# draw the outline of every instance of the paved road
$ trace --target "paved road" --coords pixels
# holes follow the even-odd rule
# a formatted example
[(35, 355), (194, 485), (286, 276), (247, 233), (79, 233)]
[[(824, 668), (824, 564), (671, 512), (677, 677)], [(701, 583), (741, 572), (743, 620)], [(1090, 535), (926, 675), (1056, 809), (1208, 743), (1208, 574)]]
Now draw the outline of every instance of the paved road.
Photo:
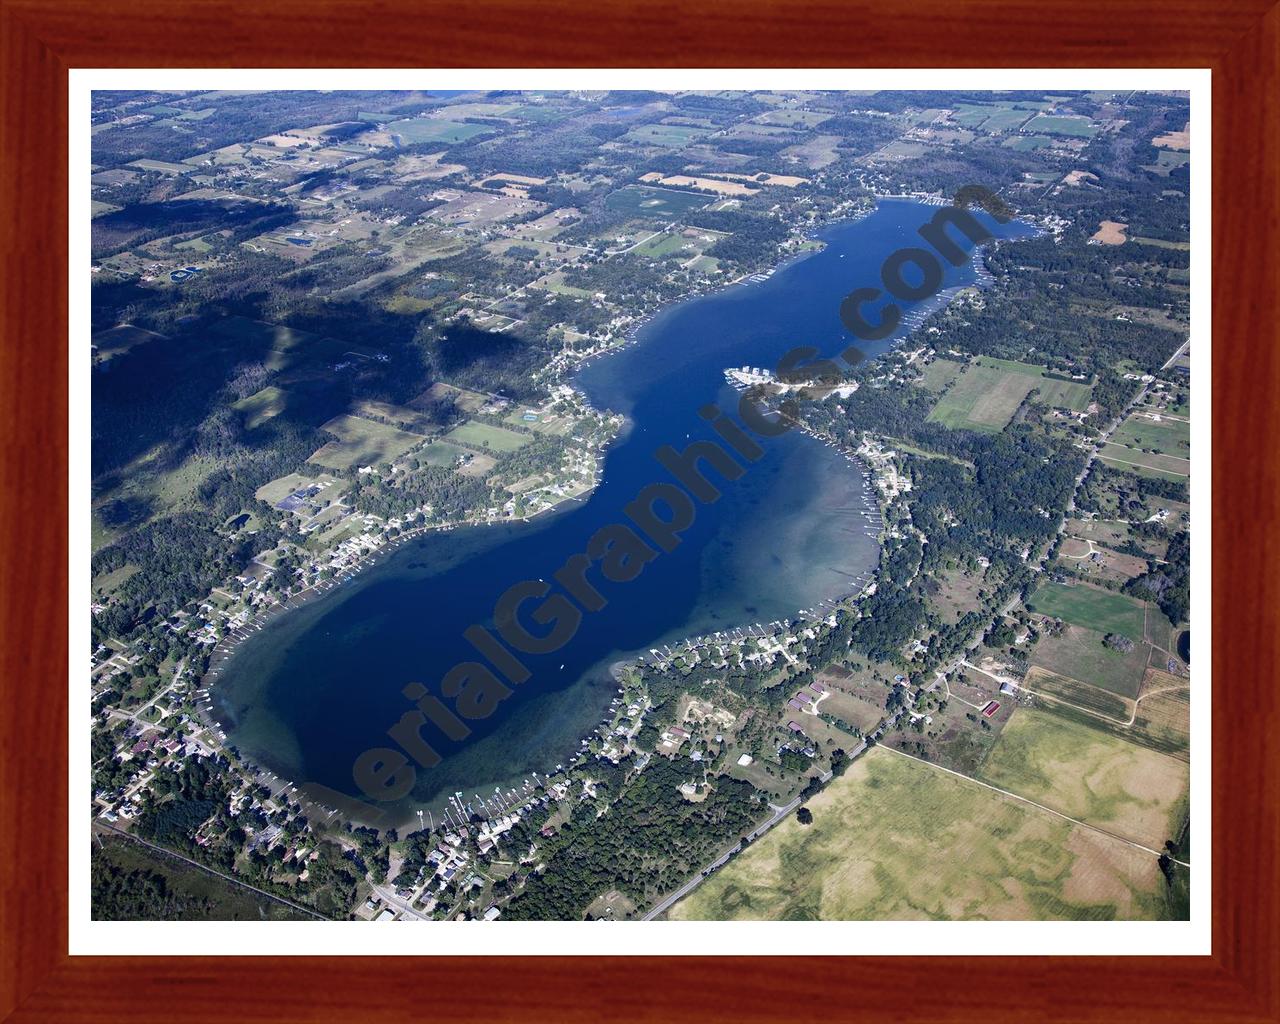
[[(643, 920), (651, 920), (664, 912), (691, 892), (750, 842), (762, 835), (801, 804), (801, 798), (797, 797), (783, 808), (777, 809), (775, 815), (741, 841), (724, 852), (712, 863), (644, 915)], [(1058, 526), (1058, 533), (1062, 532), (1075, 507), (1076, 497), (1101, 449), (1127, 416), (1131, 408), (1143, 400), (1151, 387), (1147, 384), (1129, 401), (1116, 419), (1103, 431), (1099, 440), (1091, 447), (1083, 467), (1077, 477), (1063, 517)], [(944, 678), (961, 665), (968, 664), (965, 659), (966, 655), (977, 648), (986, 632), (985, 625), (976, 634), (970, 645), (948, 665), (940, 669), (932, 682), (924, 687), (925, 692), (934, 690)], [(903, 704), (870, 737), (878, 741), (883, 734), (892, 729), (908, 710)], [(1021, 594), (1014, 594), (996, 614), (997, 619), (1007, 614), (1022, 601)], [(864, 739), (850, 755), (851, 760), (865, 751), (866, 743)], [(1038, 572), (1043, 570), (1050, 548), (1033, 569)], [(1165, 365), (1169, 365), (1180, 355), (1185, 343)], [(821, 777), (824, 783), (832, 777), (828, 771)]]
[[(713, 862), (645, 914), (642, 920), (652, 920), (691, 892), (730, 859), (734, 855), (756, 840), (789, 814), (801, 805), (802, 797), (797, 797), (781, 808), (769, 804), (775, 811), (773, 816), (723, 853)], [(864, 740), (850, 754), (851, 759), (859, 755), (866, 749)], [(828, 771), (819, 778), (825, 783), (831, 779), (832, 773)]]

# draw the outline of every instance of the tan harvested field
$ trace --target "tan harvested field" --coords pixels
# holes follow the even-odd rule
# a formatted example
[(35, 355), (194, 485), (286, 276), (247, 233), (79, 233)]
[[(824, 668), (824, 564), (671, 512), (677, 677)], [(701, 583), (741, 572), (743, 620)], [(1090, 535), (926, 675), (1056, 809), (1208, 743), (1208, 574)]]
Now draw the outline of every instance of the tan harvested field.
[(793, 188), (809, 182), (808, 178), (790, 175), (784, 175), (761, 172), (766, 174), (763, 179), (758, 175), (724, 173), (715, 176), (720, 178), (756, 182), (757, 184)]
[(1097, 176), (1091, 172), (1084, 170), (1077, 169), (1070, 172), (1063, 178), (1063, 184), (1071, 186), (1078, 186), (1089, 180), (1097, 181)]
[(1153, 138), (1151, 145), (1175, 150), (1186, 151), (1190, 149), (1190, 127), (1189, 122), (1182, 131), (1170, 132)]
[(934, 766), (876, 746), (807, 804), (815, 820), (807, 827), (788, 817), (669, 911), (671, 920), (1163, 919), (1168, 913), (1156, 857)]
[(723, 195), (736, 196), (747, 196), (754, 195), (760, 190), (747, 187), (739, 183), (712, 178), (676, 175), (654, 178), (652, 173), (642, 177), (641, 181), (655, 181), (664, 186), (683, 188), (695, 188), (713, 191)]
[(1136, 744), (1111, 733), (1042, 709), (1021, 707), (1013, 715), (980, 773), (984, 780), (1094, 826), (1157, 850), (1180, 831), (1189, 793), (1188, 765), (1179, 759)]
[(1100, 222), (1099, 228), (1091, 238), (1091, 241), (1095, 241), (1101, 244), (1114, 245), (1122, 245), (1126, 240), (1125, 230), (1128, 224), (1107, 220)]

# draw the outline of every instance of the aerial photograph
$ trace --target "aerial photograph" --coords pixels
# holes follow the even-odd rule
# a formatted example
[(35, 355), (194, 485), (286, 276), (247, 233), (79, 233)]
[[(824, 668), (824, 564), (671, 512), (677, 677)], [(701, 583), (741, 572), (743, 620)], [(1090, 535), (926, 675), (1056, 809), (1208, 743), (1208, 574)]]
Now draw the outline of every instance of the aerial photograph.
[[(88, 803), (71, 807), (85, 826), (94, 921), (1189, 921), (1191, 901), (1191, 96), (1178, 91), (600, 90), (93, 91), (87, 183), (88, 285), (86, 399), (91, 498)], [(72, 719), (86, 695), (73, 670)]]

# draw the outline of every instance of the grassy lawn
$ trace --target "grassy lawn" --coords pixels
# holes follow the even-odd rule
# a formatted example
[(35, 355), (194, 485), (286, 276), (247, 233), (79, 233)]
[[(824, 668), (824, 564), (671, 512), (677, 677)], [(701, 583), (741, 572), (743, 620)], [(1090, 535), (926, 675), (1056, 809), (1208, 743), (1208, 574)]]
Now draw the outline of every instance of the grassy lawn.
[(964, 364), (951, 360), (937, 358), (923, 368), (923, 378), (920, 382), (920, 386), (931, 392), (940, 393), (964, 371)]
[(1101, 715), (1120, 723), (1127, 722), (1134, 705), (1132, 700), (1128, 700), (1102, 688), (1038, 667), (1031, 667), (1024, 681), (1023, 688), (1036, 694), (1067, 702), (1075, 707)]
[(531, 438), (527, 435), (518, 433), (494, 426), (474, 421), (469, 421), (451, 430), (446, 436), (447, 440), (473, 448), (505, 452), (517, 450), (530, 442)]
[(1085, 117), (1076, 117), (1056, 116), (1040, 114), (1024, 125), (1025, 130), (1032, 132), (1042, 132), (1061, 135), (1091, 138), (1101, 129)]
[(617, 190), (605, 198), (605, 207), (625, 214), (640, 214), (667, 217), (678, 217), (690, 211), (708, 205), (715, 197), (648, 186), (633, 185)]
[(1019, 707), (1006, 726), (981, 772), (985, 781), (1156, 850), (1179, 833), (1188, 803), (1189, 775), (1187, 763), (1042, 709)]
[(967, 429), (996, 432), (1003, 429), (1036, 383), (1036, 378), (1030, 375), (980, 363), (970, 363), (948, 391), (941, 397), (927, 418), (953, 429)]
[(277, 415), (285, 408), (286, 393), (276, 386), (268, 386), (249, 396), (234, 403), (231, 407), (244, 414), (244, 426), (251, 430)]
[(1174, 480), (1185, 480), (1189, 475), (1189, 463), (1186, 458), (1150, 453), (1109, 443), (1099, 451), (1099, 458), (1105, 462), (1138, 475)]
[(959, 776), (877, 746), (808, 803), (814, 823), (803, 827), (791, 815), (670, 910), (672, 920), (1161, 919), (1170, 916), (1156, 859), (1109, 837), (1070, 823)]
[(708, 129), (682, 125), (651, 124), (632, 129), (621, 140), (635, 144), (681, 148), (708, 134)]
[(340, 415), (325, 423), (321, 429), (337, 436), (340, 440), (327, 443), (307, 460), (312, 463), (337, 470), (392, 461), (411, 449), (424, 439), (422, 435), (414, 434), (383, 424), (348, 415)]
[(388, 132), (401, 138), (408, 144), (439, 142), (447, 144), (455, 144), (493, 130), (489, 126), (423, 118), (408, 118), (390, 123), (387, 127)]
[(1148, 449), (1153, 452), (1188, 459), (1190, 454), (1189, 422), (1181, 419), (1153, 419), (1150, 414), (1134, 413), (1118, 428), (1111, 438), (1113, 442), (1133, 448)]
[(1136, 641), (1143, 637), (1144, 612), (1142, 604), (1128, 597), (1113, 592), (1080, 585), (1069, 585), (1050, 583), (1039, 588), (1028, 603), (1037, 612), (1060, 618), (1067, 622), (1103, 633), (1120, 633)]
[(1103, 643), (1103, 633), (1071, 625), (1058, 637), (1042, 636), (1035, 646), (1032, 656), (1032, 663), (1057, 674), (1084, 681), (1125, 697), (1136, 698), (1149, 656), (1149, 647), (1139, 642), (1141, 635), (1131, 636), (1135, 643), (1134, 651), (1123, 653), (1107, 648)]

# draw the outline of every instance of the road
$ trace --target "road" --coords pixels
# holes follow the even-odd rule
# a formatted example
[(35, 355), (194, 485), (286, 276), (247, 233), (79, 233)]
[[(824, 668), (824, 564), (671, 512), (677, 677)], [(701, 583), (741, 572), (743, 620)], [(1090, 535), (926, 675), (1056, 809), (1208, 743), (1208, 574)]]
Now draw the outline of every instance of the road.
[(250, 890), (264, 897), (320, 920), (330, 920), (314, 910), (303, 906), (252, 885), (231, 875), (226, 874), (187, 857), (168, 848), (154, 844), (133, 834), (103, 822), (95, 822), (95, 827), (115, 834), (184, 862), (205, 872), (219, 877), (239, 887)]
[[(745, 846), (766, 832), (801, 804), (801, 798), (797, 797), (774, 814), (769, 820), (725, 852), (713, 862), (645, 914), (642, 920), (652, 920), (690, 893)], [(1145, 384), (1126, 405), (1117, 418), (1101, 433), (1098, 441), (1091, 446), (1083, 467), (1075, 479), (1073, 489), (1057, 531), (1062, 533), (1075, 507), (1077, 495), (1101, 449), (1113, 433), (1123, 423), (1132, 407), (1144, 399), (1151, 387)], [(967, 664), (966, 655), (977, 648), (987, 630), (985, 626), (977, 631), (971, 644), (947, 666), (938, 670), (933, 681), (923, 688), (926, 692), (934, 690), (954, 669)], [(903, 704), (870, 735), (877, 740), (895, 726), (908, 709)], [(995, 615), (996, 620), (1006, 615), (1022, 601), (1021, 594), (1014, 594)], [(1041, 573), (1053, 545), (1049, 545), (1033, 570)], [(867, 743), (864, 739), (850, 755), (851, 760), (865, 751)], [(1181, 354), (1189, 340), (1165, 363), (1166, 368)], [(828, 771), (821, 777), (824, 783), (832, 777)], [(1131, 845), (1139, 845), (1116, 836)]]

